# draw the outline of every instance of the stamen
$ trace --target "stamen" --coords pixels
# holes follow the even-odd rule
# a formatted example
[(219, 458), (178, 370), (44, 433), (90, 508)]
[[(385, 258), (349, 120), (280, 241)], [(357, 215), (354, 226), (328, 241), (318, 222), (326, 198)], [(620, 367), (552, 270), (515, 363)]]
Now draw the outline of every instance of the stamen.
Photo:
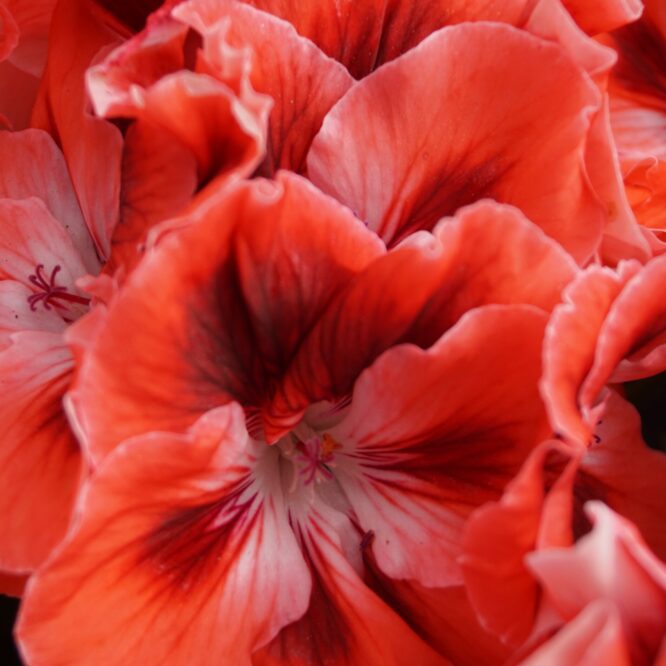
[(41, 302), (46, 310), (51, 310), (53, 306), (62, 309), (66, 309), (66, 305), (57, 301), (62, 301), (86, 305), (90, 304), (90, 299), (88, 298), (69, 293), (66, 287), (61, 285), (56, 285), (56, 276), (61, 269), (61, 265), (56, 265), (48, 278), (44, 270), (44, 264), (37, 264), (35, 273), (29, 276), (29, 281), (41, 291), (28, 297), (31, 310), (35, 311), (38, 303)]
[(331, 480), (333, 477), (333, 473), (329, 466), (334, 460), (333, 450), (341, 447), (329, 435), (324, 435), (323, 440), (316, 436), (311, 438), (304, 442), (300, 442), (299, 450), (300, 454), (296, 459), (304, 465), (300, 472), (305, 485), (309, 485), (314, 482), (320, 482), (323, 480)]

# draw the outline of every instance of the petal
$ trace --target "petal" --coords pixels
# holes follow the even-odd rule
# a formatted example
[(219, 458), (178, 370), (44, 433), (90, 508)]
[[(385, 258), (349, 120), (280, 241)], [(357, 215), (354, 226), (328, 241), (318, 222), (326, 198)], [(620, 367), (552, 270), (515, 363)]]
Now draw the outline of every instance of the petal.
[(615, 609), (609, 604), (599, 601), (585, 608), (578, 616), (553, 638), (549, 640), (526, 659), (520, 662), (521, 666), (552, 666), (556, 664), (571, 666), (593, 666), (600, 664), (611, 666), (630, 666), (631, 664), (622, 625)]
[(84, 82), (84, 73), (101, 48), (108, 47), (118, 39), (118, 35), (108, 28), (92, 3), (81, 0), (63, 0), (58, 3), (54, 12), (49, 34), (49, 54), (31, 124), (45, 130), (57, 138), (64, 155), (80, 207), (99, 255), (105, 259), (109, 254), (110, 235), (118, 217), (122, 139), (119, 129), (104, 120), (90, 116)]
[(0, 128), (4, 129), (19, 130), (29, 127), (32, 110), (36, 98), (40, 80), (34, 76), (19, 69), (8, 61), (1, 61), (0, 66)]
[(333, 510), (319, 503), (318, 509), (312, 506), (307, 515), (298, 522), (304, 553), (312, 572), (312, 592), (308, 609), (303, 617), (283, 629), (272, 643), (252, 656), (255, 666), (277, 666), (287, 663), (294, 666), (322, 666), (329, 664), (342, 666), (400, 664), (447, 665), (447, 661), (421, 640), (390, 606), (386, 604), (369, 589), (345, 557), (339, 535), (341, 529), (351, 529), (349, 521)]
[[(63, 157), (51, 137), (41, 130), (30, 129), (20, 132), (0, 132), (0, 198), (20, 200), (34, 197), (42, 201), (53, 218), (58, 222), (71, 238), (88, 271), (94, 272), (99, 265), (90, 235), (82, 216)], [(72, 244), (67, 240), (66, 245)]]
[[(270, 641), (283, 626), (304, 615), (311, 587), (308, 571), (288, 522), (276, 474), (266, 466), (277, 465), (275, 450), (262, 447), (263, 458), (248, 439), (241, 408), (233, 406), (208, 414), (185, 435), (153, 433), (124, 443), (99, 469), (81, 498), (79, 522), (55, 558), (34, 578), (25, 597), (17, 631), (25, 657), (33, 662), (80, 664), (132, 662), (190, 664), (194, 653), (201, 664), (251, 664), (250, 653)], [(67, 629), (76, 626), (75, 635)]]
[(263, 154), (263, 112), (258, 118), (250, 114), (226, 85), (208, 76), (184, 71), (164, 77), (146, 92), (145, 102), (146, 106), (143, 117), (170, 132), (190, 150), (197, 160), (200, 180), (205, 181), (214, 175), (225, 175), (229, 171), (248, 176), (260, 161)]
[(379, 596), (395, 608), (399, 609), (402, 616), (432, 646), (457, 666), (477, 666), (481, 664), (504, 664), (511, 653), (482, 628), (462, 586), (442, 588), (425, 588), (412, 581), (402, 581), (392, 580), (384, 576), (373, 565), (371, 585)]
[(62, 333), (66, 327), (66, 323), (57, 313), (53, 307), (49, 310), (38, 306), (34, 310), (30, 307), (29, 298), (34, 292), (22, 283), (4, 278), (0, 283), (0, 349), (6, 347), (11, 341), (11, 333), (27, 330), (46, 331), (57, 333)]
[(196, 72), (185, 68), (191, 58), (187, 24), (172, 17), (167, 6), (151, 18), (145, 30), (110, 53), (102, 63), (91, 69), (88, 78), (93, 103), (98, 113), (110, 117), (140, 118), (170, 134), (191, 152), (197, 162), (199, 184), (206, 184), (215, 177), (228, 177), (235, 174), (250, 175), (263, 158), (265, 146), (266, 121), (270, 106), (269, 98), (254, 91), (249, 82), (249, 53), (230, 46), (227, 39), (228, 22), (219, 21), (208, 31), (197, 25), (203, 45), (197, 53)]
[(666, 566), (648, 550), (635, 527), (599, 502), (589, 502), (586, 509), (594, 524), (592, 532), (579, 540), (574, 548), (545, 550), (528, 555), (527, 562), (545, 590), (548, 602), (555, 608), (566, 623), (589, 604), (597, 600), (609, 601), (616, 609), (629, 639), (628, 647), (636, 663), (650, 663), (657, 653), (666, 629)]
[(640, 265), (636, 262), (625, 262), (620, 265), (617, 272), (604, 268), (592, 266), (578, 276), (565, 291), (563, 304), (555, 308), (547, 328), (544, 345), (544, 372), (540, 385), (541, 390), (551, 423), (556, 432), (582, 444), (586, 444), (591, 436), (593, 420), (584, 412), (581, 416), (580, 387), (593, 364), (598, 337), (612, 303), (629, 280), (640, 271)]
[(14, 1), (10, 0), (8, 4), (11, 9), (11, 14), (20, 33), (20, 39), (16, 49), (11, 53), (11, 62), (20, 69), (40, 78), (46, 57), (46, 48), (50, 22), (56, 0), (32, 0), (28, 2)]
[(612, 304), (600, 332), (593, 366), (581, 389), (581, 402), (584, 407), (590, 406), (607, 381), (617, 382), (628, 381), (658, 374), (666, 369), (666, 304), (660, 292), (666, 278), (666, 255), (653, 259), (638, 273), (626, 283), (625, 287)]
[[(275, 183), (259, 180), (223, 189), (188, 217), (189, 228), (163, 238), (131, 276), (111, 310), (105, 326), (90, 346), (90, 355), (84, 361), (72, 399), (95, 460), (128, 436), (157, 429), (183, 429), (207, 410), (236, 398), (245, 406), (260, 406), (274, 388), (305, 336), (335, 293), (384, 250), (381, 244), (351, 213), (295, 175), (284, 175)], [(111, 406), (107, 396), (114, 395)]]
[[(392, 578), (415, 580), (427, 587), (457, 584), (462, 579), (457, 559), (460, 554), (462, 526), (472, 509), (497, 496), (519, 468), (524, 457), (545, 432), (545, 418), (535, 386), (540, 372), (541, 339), (546, 316), (525, 306), (489, 306), (469, 313), (428, 351), (405, 345), (388, 351), (361, 375), (355, 386), (350, 414), (330, 433), (336, 441), (353, 443), (354, 448), (336, 474), (358, 517), (361, 528), (376, 535), (371, 548), (380, 570)], [(484, 377), (485, 391), (479, 392), (479, 378)]]
[(574, 61), (581, 67), (588, 72), (593, 79), (599, 83), (601, 88), (605, 88), (609, 70), (614, 66), (616, 60), (616, 56), (613, 50), (586, 35), (575, 22), (560, 0), (537, 0), (530, 14), (528, 19), (522, 27), (532, 34), (547, 40), (560, 44)]
[(605, 228), (600, 251), (604, 262), (615, 266), (621, 259), (636, 259), (644, 263), (651, 255), (649, 245), (642, 233), (629, 203), (622, 178), (615, 144), (612, 137), (607, 98), (602, 108), (593, 121), (587, 153), (587, 163), (591, 179), (597, 193), (608, 209), (608, 221)]
[[(416, 48), (355, 86), (328, 114), (308, 156), (308, 172), (314, 183), (349, 206), (390, 244), (418, 229), (431, 229), (440, 218), (467, 204), (488, 196), (515, 205), (552, 237), (556, 239), (580, 262), (590, 257), (599, 242), (605, 215), (589, 186), (582, 159), (591, 115), (600, 105), (599, 92), (558, 47), (509, 27), (497, 24), (469, 24), (441, 30)], [(411, 101), (422, 100), (417, 107)]]
[[(624, 182), (632, 208), (640, 224), (644, 226), (646, 231), (652, 232), (654, 244), (653, 249), (654, 254), (663, 254), (666, 250), (666, 160), (657, 161), (650, 156), (637, 162), (634, 160), (625, 177)], [(663, 128), (666, 132), (666, 123)]]
[(57, 282), (72, 291), (76, 280), (87, 272), (82, 260), (64, 226), (53, 218), (40, 199), (32, 198), (22, 200), (0, 199), (0, 215), (2, 219), (3, 231), (0, 241), (0, 279), (12, 279), (20, 281), (30, 288), (31, 284), (29, 276), (34, 273), (37, 265), (42, 264), (48, 274), (56, 266), (62, 267), (57, 276)]
[(518, 24), (525, 13), (527, 3), (523, 0), (510, 0), (503, 2), (480, 0), (434, 0), (428, 3), (399, 0), (372, 0), (360, 5), (352, 0), (325, 0), (315, 3), (305, 4), (296, 0), (245, 0), (248, 4), (281, 17), (294, 25), (299, 34), (310, 39), (329, 56), (343, 63), (356, 78), (361, 78), (374, 69), (414, 47), (431, 33), (445, 25), (476, 20), (491, 20)]
[(640, 417), (633, 406), (613, 391), (606, 403), (601, 422), (597, 427), (595, 440), (582, 458), (580, 476), (576, 484), (587, 488), (587, 494), (596, 491), (596, 496), (637, 526), (646, 541), (656, 555), (666, 560), (666, 535), (663, 528), (666, 519), (663, 498), (663, 480), (666, 476), (666, 456), (662, 452), (650, 450), (642, 439)]
[(126, 132), (123, 152), (121, 202), (120, 217), (111, 239), (112, 251), (106, 270), (111, 271), (123, 265), (126, 270), (132, 269), (142, 255), (142, 248), (148, 231), (156, 224), (181, 212), (193, 197), (197, 186), (196, 173), (196, 163), (192, 154), (169, 133), (144, 121), (136, 121)]
[(333, 105), (351, 86), (353, 79), (340, 64), (328, 58), (308, 40), (299, 36), (290, 24), (237, 2), (229, 3), (198, 0), (181, 5), (174, 12), (175, 16), (203, 32), (214, 34), (220, 19), (229, 21), (225, 38), (236, 48), (249, 47), (253, 53), (250, 80), (254, 90), (269, 96), (274, 102), (269, 119), (268, 154), (260, 170), (263, 175), (271, 176), (280, 167), (302, 173), (305, 169), (305, 158), (312, 139), (319, 129), (325, 115)]
[(0, 449), (0, 484), (4, 490), (0, 497), (0, 513), (3, 517), (0, 534), (0, 569), (21, 573), (32, 571), (43, 562), (65, 533), (82, 471), (79, 449), (63, 411), (62, 399), (71, 379), (72, 359), (60, 335), (48, 332), (15, 333), (11, 345), (0, 352), (0, 420), (3, 425), (3, 437)]
[[(268, 409), (268, 419), (275, 426), (286, 423), (309, 404), (321, 400), (348, 397), (358, 374), (394, 343), (412, 342), (427, 349), (468, 310), (487, 304), (531, 304), (548, 311), (559, 301), (561, 290), (576, 272), (575, 264), (565, 252), (513, 208), (489, 202), (482, 202), (461, 210), (453, 219), (445, 219), (432, 235), (420, 231), (356, 277), (332, 302), (301, 348), (283, 385)], [(524, 280), (527, 272), (535, 276), (535, 280)]]
[(585, 31), (591, 34), (596, 34), (613, 30), (634, 21), (640, 17), (643, 10), (643, 3), (639, 0), (563, 0), (564, 4), (577, 22)]
[[(543, 546), (564, 547), (571, 545), (572, 539), (573, 480), (578, 462), (570, 457), (570, 452), (551, 441), (547, 441), (534, 450), (526, 461), (517, 477), (508, 485), (500, 501), (483, 505), (473, 513), (465, 527), (461, 562), (468, 595), (484, 626), (514, 648), (521, 645), (532, 631), (539, 602), (538, 585), (524, 563), (524, 555)], [(552, 465), (553, 458), (565, 461), (566, 468), (547, 493), (546, 465)]]

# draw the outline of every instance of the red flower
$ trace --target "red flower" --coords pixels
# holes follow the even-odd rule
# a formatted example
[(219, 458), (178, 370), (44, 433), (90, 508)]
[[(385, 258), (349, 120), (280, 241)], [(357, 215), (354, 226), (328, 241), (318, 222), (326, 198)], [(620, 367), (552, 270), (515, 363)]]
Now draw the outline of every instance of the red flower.
[[(415, 627), (437, 651), (462, 663), (499, 656), (498, 649), (467, 613), (452, 625), (446, 610), (453, 603), (463, 610), (457, 557), (463, 520), (474, 507), (497, 495), (546, 428), (536, 386), (545, 316), (576, 269), (564, 253), (513, 209), (484, 202), (445, 222), (433, 234), (417, 234), (391, 252), (349, 212), (296, 176), (278, 173), (277, 184), (259, 180), (218, 191), (194, 212), (185, 229), (163, 236), (129, 278), (85, 355), (72, 400), (88, 452), (102, 465), (81, 501), (81, 522), (55, 560), (36, 578), (26, 601), (21, 631), (26, 654), (36, 661), (115, 662), (130, 652), (135, 660), (186, 662), (193, 645), (214, 636), (203, 659), (262, 662), (318, 663), (324, 654), (340, 663), (385, 663), (407, 653), (417, 663), (439, 663), (439, 658), (408, 626)], [(76, 640), (63, 642), (60, 626), (78, 626)], [(524, 282), (525, 266), (538, 270), (543, 280)], [(386, 633), (380, 644), (369, 638), (368, 626)], [(204, 414), (230, 401), (240, 402), (246, 414), (235, 406)], [(485, 392), (477, 389), (480, 372), (489, 379)], [(157, 430), (186, 431), (184, 435), (150, 434)], [(221, 612), (227, 629), (216, 631)]]

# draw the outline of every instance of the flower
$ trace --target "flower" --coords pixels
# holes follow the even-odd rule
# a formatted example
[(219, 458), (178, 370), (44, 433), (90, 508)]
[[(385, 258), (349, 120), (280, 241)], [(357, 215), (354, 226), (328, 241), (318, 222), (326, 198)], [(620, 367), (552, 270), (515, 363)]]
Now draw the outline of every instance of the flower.
[[(400, 660), (402, 651), (419, 663), (440, 663), (437, 653), (466, 662), (502, 650), (485, 636), (469, 613), (453, 628), (445, 610), (462, 582), (457, 560), (461, 531), (469, 511), (498, 494), (548, 427), (536, 388), (545, 315), (577, 269), (567, 255), (514, 209), (485, 201), (442, 223), (432, 234), (422, 232), (388, 252), (380, 240), (346, 209), (294, 174), (279, 173), (275, 182), (256, 180), (219, 189), (196, 208), (186, 226), (161, 236), (127, 280), (86, 351), (70, 399), (83, 442), (97, 469), (80, 502), (80, 521), (57, 556), (36, 576), (24, 603), (21, 635), (26, 654), (34, 660), (115, 663), (126, 655), (158, 662), (167, 651), (173, 664), (183, 662), (202, 636), (217, 636), (207, 652), (211, 660), (274, 662), (289, 656), (306, 664), (330, 658), (345, 662)], [(381, 646), (367, 638), (367, 622), (392, 634)], [(544, 280), (524, 283), (523, 266), (537, 266)], [(62, 641), (61, 623), (78, 626), (76, 641)], [(482, 371), (490, 382), (480, 394), (476, 379)], [(221, 613), (235, 624), (216, 632)], [(437, 609), (427, 618), (419, 616), (425, 603)], [(514, 242), (498, 246), (497, 238), (508, 234)], [(145, 623), (160, 612), (160, 627)]]

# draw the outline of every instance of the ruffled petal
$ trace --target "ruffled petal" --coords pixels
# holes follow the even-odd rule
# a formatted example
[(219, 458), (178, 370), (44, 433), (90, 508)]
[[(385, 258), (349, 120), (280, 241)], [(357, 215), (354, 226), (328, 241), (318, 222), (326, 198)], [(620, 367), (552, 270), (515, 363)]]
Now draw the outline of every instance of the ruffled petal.
[[(389, 347), (402, 342), (411, 342), (427, 349), (468, 310), (487, 304), (530, 304), (548, 312), (559, 300), (561, 291), (576, 271), (575, 264), (564, 251), (513, 208), (490, 202), (481, 202), (460, 211), (454, 218), (443, 220), (432, 235), (422, 232), (413, 235), (354, 279), (331, 303), (302, 346), (268, 411), (268, 417), (277, 430), (281, 424), (287, 424), (309, 404), (321, 400), (348, 396), (358, 375)], [(524, 279), (527, 272), (542, 277), (531, 280)]]
[(193, 197), (197, 185), (195, 160), (192, 153), (165, 131), (144, 121), (137, 121), (126, 131), (123, 155), (120, 217), (111, 240), (111, 256), (105, 267), (107, 271), (112, 271), (122, 266), (127, 271), (131, 270), (142, 256), (148, 231), (156, 224), (184, 210)]
[(636, 262), (624, 262), (615, 273), (609, 269), (594, 266), (579, 275), (565, 291), (563, 304), (555, 308), (547, 328), (544, 346), (544, 372), (541, 382), (541, 390), (552, 425), (556, 432), (582, 444), (586, 444), (590, 438), (594, 424), (593, 416), (586, 413), (581, 414), (580, 388), (594, 361), (597, 340), (611, 305), (628, 281), (640, 271), (640, 265)]
[(590, 186), (583, 162), (591, 115), (600, 107), (599, 91), (558, 47), (501, 24), (468, 24), (439, 31), (410, 52), (355, 86), (328, 114), (308, 156), (308, 174), (315, 183), (350, 207), (389, 244), (418, 229), (431, 229), (440, 218), (480, 198), (489, 197), (516, 205), (548, 234), (557, 240), (579, 261), (587, 260), (598, 246), (606, 216)]
[[(498, 496), (519, 468), (524, 457), (548, 429), (535, 384), (540, 372), (541, 340), (546, 317), (532, 308), (489, 306), (469, 313), (433, 347), (426, 351), (406, 345), (388, 351), (361, 375), (355, 386), (350, 414), (330, 433), (336, 441), (351, 443), (350, 457), (335, 471), (364, 531), (373, 533), (372, 552), (380, 569), (391, 578), (414, 580), (427, 587), (451, 585), (462, 581), (458, 561), (463, 523), (473, 509)], [(487, 377), (486, 389), (479, 393), (478, 377)]]
[(163, 238), (131, 276), (109, 313), (107, 323), (90, 345), (90, 355), (84, 360), (72, 400), (96, 460), (128, 436), (157, 429), (183, 429), (207, 410), (236, 398), (246, 407), (262, 405), (289, 364), (304, 337), (338, 290), (384, 250), (380, 241), (346, 210), (296, 175), (284, 175), (275, 183), (257, 180), (222, 190), (188, 217), (189, 228)]
[(254, 90), (269, 96), (274, 102), (270, 113), (267, 150), (268, 154), (260, 169), (262, 175), (271, 176), (279, 168), (300, 172), (305, 171), (305, 158), (311, 142), (320, 127), (325, 114), (350, 87), (353, 80), (343, 66), (327, 57), (309, 41), (299, 36), (290, 24), (237, 2), (222, 2), (207, 0), (195, 0), (178, 7), (173, 14), (203, 33), (214, 32), (219, 21), (229, 21), (225, 38), (236, 48), (250, 48), (253, 56), (249, 77)]
[(581, 389), (581, 403), (586, 407), (591, 405), (606, 382), (622, 382), (655, 375), (666, 370), (666, 305), (661, 290), (666, 280), (666, 256), (660, 256), (653, 259), (629, 281), (612, 304), (599, 335), (594, 363)]
[(587, 163), (591, 179), (597, 193), (606, 206), (608, 213), (608, 218), (600, 249), (600, 253), (604, 263), (615, 265), (622, 259), (636, 259), (642, 262), (647, 261), (652, 254), (649, 243), (641, 231), (627, 195), (621, 173), (616, 147), (611, 131), (607, 96), (603, 106), (593, 121), (587, 153)]
[[(209, 27), (194, 21), (189, 2), (170, 13), (168, 5), (152, 17), (145, 30), (109, 54), (103, 62), (90, 70), (88, 80), (92, 101), (98, 113), (108, 117), (140, 118), (165, 131), (189, 150), (196, 160), (198, 185), (205, 185), (215, 178), (227, 178), (233, 175), (249, 176), (262, 160), (265, 148), (266, 122), (271, 103), (269, 98), (254, 91), (249, 83), (250, 53), (231, 47), (227, 36), (230, 26), (228, 19), (223, 16)], [(188, 35), (188, 23), (194, 24), (202, 44), (194, 59)]]
[(20, 573), (32, 571), (41, 564), (64, 535), (70, 517), (82, 470), (79, 448), (67, 422), (62, 405), (62, 399), (71, 379), (72, 359), (60, 335), (48, 332), (15, 333), (11, 345), (0, 352), (0, 421), (3, 425), (3, 435), (0, 450), (0, 481), (3, 491), (0, 495), (0, 513), (3, 517), (0, 527), (0, 569)]
[(251, 652), (270, 641), (283, 626), (304, 615), (310, 594), (310, 576), (291, 529), (280, 490), (275, 449), (258, 448), (249, 441), (241, 408), (233, 406), (209, 413), (184, 435), (154, 433), (125, 443), (100, 468), (80, 499), (78, 523), (57, 555), (32, 581), (24, 600), (17, 632), (24, 654), (29, 661), (73, 664), (159, 663), (190, 664), (195, 653), (199, 664), (251, 665)]

